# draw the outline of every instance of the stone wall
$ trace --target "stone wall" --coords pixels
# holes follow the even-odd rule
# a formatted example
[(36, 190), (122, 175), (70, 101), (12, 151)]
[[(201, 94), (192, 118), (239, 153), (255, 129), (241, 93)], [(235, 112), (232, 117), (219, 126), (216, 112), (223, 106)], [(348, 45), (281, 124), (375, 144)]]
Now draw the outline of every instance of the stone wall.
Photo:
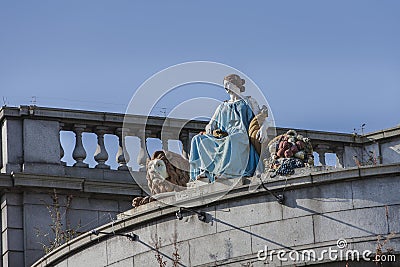
[[(28, 266), (44, 255), (44, 249), (42, 243), (49, 247), (50, 241), (54, 241), (54, 235), (50, 227), (54, 222), (48, 209), (55, 210), (52, 198), (56, 189), (60, 205), (62, 229), (70, 228), (80, 233), (90, 230), (116, 219), (116, 215), (131, 208), (132, 195), (139, 195), (140, 191), (137, 187), (124, 183), (87, 181), (83, 178), (63, 177), (44, 175), (14, 174), (0, 174), (0, 187), (2, 191), (1, 202), (2, 228), (2, 260), (0, 266)], [(67, 196), (71, 196), (71, 201), (66, 210)]]
[[(400, 185), (400, 164), (386, 166), (354, 168), (340, 171), (322, 171), (318, 173), (295, 175), (286, 182), (280, 178), (269, 181), (265, 184), (279, 194), (285, 188), (284, 194), (286, 198), (284, 205), (280, 204), (262, 188), (250, 193), (247, 185), (239, 185), (221, 199), (209, 205), (196, 205), (193, 210), (207, 212), (207, 221), (203, 222), (198, 219), (196, 214), (184, 211), (182, 220), (178, 220), (174, 214), (179, 208), (154, 202), (122, 214), (117, 222), (100, 227), (98, 235), (86, 233), (38, 261), (34, 266), (157, 266), (155, 244), (158, 239), (161, 245), (158, 250), (168, 266), (172, 266), (171, 260), (176, 247), (180, 256), (180, 266), (265, 266), (264, 262), (257, 260), (257, 252), (267, 246), (269, 250), (285, 249), (301, 251), (314, 248), (318, 254), (324, 249), (337, 249), (337, 239), (344, 238), (348, 243), (347, 249), (369, 250), (376, 253), (378, 236), (393, 235), (385, 246), (393, 248), (397, 257), (397, 262), (383, 266), (398, 266), (400, 262), (400, 198), (398, 192)], [(287, 266), (295, 264), (289, 261), (279, 261), (275, 255), (268, 266)], [(350, 262), (350, 266), (376, 266), (374, 262)], [(140, 240), (134, 241), (117, 234), (137, 234)], [(314, 263), (321, 265), (329, 263), (328, 256), (324, 255), (323, 259)], [(335, 266), (345, 266), (345, 262), (338, 262)]]

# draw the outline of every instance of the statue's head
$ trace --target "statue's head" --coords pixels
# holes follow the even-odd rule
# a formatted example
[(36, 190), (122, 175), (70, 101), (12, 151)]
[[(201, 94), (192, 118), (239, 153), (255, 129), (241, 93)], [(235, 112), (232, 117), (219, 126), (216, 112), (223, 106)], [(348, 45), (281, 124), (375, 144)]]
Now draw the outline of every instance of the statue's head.
[(238, 95), (241, 93), (243, 93), (245, 90), (245, 85), (244, 87), (245, 82), (246, 81), (239, 76), (240, 75), (234, 74), (230, 74), (225, 77), (223, 83), (224, 81), (224, 86), (227, 91), (230, 91)]
[(157, 179), (164, 180), (169, 177), (166, 166), (164, 161), (160, 159), (152, 159), (154, 160), (150, 160), (147, 164), (147, 173), (151, 175), (152, 179)]

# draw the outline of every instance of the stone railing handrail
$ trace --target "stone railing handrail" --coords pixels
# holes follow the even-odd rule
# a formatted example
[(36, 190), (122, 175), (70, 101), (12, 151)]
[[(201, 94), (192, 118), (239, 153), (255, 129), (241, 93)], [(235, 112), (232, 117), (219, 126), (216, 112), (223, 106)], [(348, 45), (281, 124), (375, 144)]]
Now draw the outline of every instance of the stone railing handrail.
[[(62, 123), (69, 124), (74, 124), (77, 120), (83, 124), (87, 124), (90, 126), (98, 126), (102, 124), (111, 127), (122, 127), (123, 122), (126, 115), (122, 113), (103, 112), (82, 110), (56, 108), (32, 106), (9, 107), (3, 106), (0, 110), (0, 121), (6, 117), (27, 117), (46, 120), (56, 120)], [(161, 127), (166, 118), (161, 117), (138, 115), (128, 115), (128, 119), (130, 116), (132, 119), (128, 121), (141, 127), (147, 120), (147, 125)], [(208, 122), (191, 120), (186, 124), (185, 128), (192, 129), (203, 129)], [(179, 124), (188, 120), (180, 119), (169, 119), (173, 122), (175, 121)]]

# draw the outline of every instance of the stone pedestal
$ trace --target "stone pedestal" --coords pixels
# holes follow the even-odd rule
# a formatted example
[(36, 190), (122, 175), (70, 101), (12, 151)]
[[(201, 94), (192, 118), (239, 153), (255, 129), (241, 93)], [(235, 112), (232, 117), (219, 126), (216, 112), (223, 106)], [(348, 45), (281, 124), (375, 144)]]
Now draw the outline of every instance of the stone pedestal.
[(22, 170), (27, 173), (56, 174), (63, 174), (63, 166), (61, 165), (60, 158), (59, 122), (55, 121), (24, 119), (23, 122), (23, 162)]

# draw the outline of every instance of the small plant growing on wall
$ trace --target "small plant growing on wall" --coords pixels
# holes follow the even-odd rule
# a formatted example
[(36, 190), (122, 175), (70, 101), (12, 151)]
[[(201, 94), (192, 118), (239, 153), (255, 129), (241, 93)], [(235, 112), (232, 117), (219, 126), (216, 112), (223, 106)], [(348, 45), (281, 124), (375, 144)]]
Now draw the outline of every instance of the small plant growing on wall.
[(174, 251), (172, 255), (172, 266), (175, 267), (179, 266), (181, 258), (181, 257), (178, 250), (178, 243), (177, 245), (178, 234), (176, 228), (175, 229), (174, 233), (172, 237), (173, 249)]
[(166, 261), (164, 261), (163, 257), (160, 252), (161, 242), (161, 237), (160, 239), (156, 233), (153, 239), (152, 237), (153, 240), (152, 240), (154, 244), (155, 256), (156, 259), (158, 264), (159, 264), (159, 267), (166, 267)]
[(386, 249), (386, 253), (391, 254), (395, 253), (393, 247), (387, 246), (389, 243), (391, 238), (392, 238), (396, 235), (393, 233), (388, 234), (385, 239), (380, 235), (379, 234), (377, 238), (376, 251), (376, 255), (374, 261), (375, 259), (376, 265), (384, 266), (381, 260), (382, 255), (385, 253), (384, 250), (385, 249)]
[(172, 267), (182, 266), (183, 265), (179, 262), (181, 261), (181, 257), (179, 253), (178, 244), (177, 242), (178, 236), (176, 229), (175, 229), (174, 233), (173, 233), (171, 241), (173, 246), (173, 251), (171, 256), (169, 256), (161, 252), (160, 253), (161, 243), (161, 237), (160, 237), (156, 234), (152, 237), (153, 249), (155, 253), (155, 257), (159, 267), (167, 267), (167, 262), (164, 258), (164, 256), (171, 261), (172, 265)]
[(51, 195), (52, 203), (50, 204), (42, 200), (48, 211), (51, 220), (51, 224), (49, 225), (50, 231), (45, 231), (39, 227), (35, 227), (36, 235), (39, 239), (43, 249), (46, 254), (77, 236), (80, 234), (76, 230), (80, 228), (80, 222), (75, 228), (71, 228), (70, 222), (66, 219), (66, 225), (63, 224), (63, 219), (66, 218), (66, 215), (70, 207), (73, 196), (69, 195), (65, 196), (65, 204), (64, 208), (60, 203), (60, 199), (57, 193), (56, 189), (54, 189)]

